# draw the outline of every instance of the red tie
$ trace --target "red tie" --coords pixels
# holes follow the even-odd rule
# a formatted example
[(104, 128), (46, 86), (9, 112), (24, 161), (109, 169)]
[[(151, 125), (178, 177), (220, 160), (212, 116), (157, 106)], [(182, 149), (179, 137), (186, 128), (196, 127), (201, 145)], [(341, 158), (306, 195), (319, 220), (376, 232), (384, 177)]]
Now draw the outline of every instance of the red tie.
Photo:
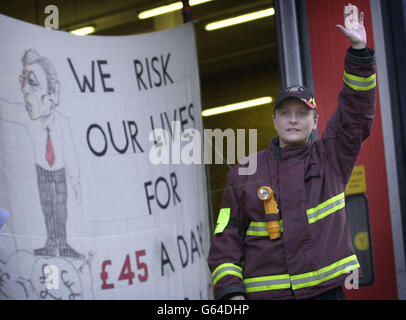
[(49, 127), (46, 128), (47, 132), (47, 140), (46, 151), (46, 155), (45, 157), (50, 166), (51, 167), (52, 167), (55, 161), (55, 158), (53, 146), (50, 135), (50, 131)]

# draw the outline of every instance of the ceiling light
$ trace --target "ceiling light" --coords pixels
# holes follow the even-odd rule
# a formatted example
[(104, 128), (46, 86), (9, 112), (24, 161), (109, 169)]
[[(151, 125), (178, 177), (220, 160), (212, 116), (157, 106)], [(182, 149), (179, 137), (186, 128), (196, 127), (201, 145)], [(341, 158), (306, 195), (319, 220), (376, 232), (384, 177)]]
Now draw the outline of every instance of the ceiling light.
[(267, 96), (269, 97), (264, 97), (246, 101), (241, 102), (223, 106), (213, 108), (202, 111), (202, 116), (205, 117), (211, 116), (223, 113), (249, 108), (253, 107), (270, 103), (273, 101), (272, 97)]
[(160, 15), (178, 10), (180, 10), (183, 6), (182, 2), (177, 2), (172, 4), (155, 8), (153, 9), (141, 12), (138, 16), (140, 19), (144, 19), (159, 15)]
[(93, 33), (95, 30), (96, 29), (92, 26), (87, 26), (82, 28), (81, 28), (70, 31), (70, 33), (71, 33), (75, 35), (81, 36)]
[(189, 5), (192, 6), (202, 4), (207, 2), (214, 1), (212, 0), (189, 0)]
[(206, 31), (210, 31), (234, 25), (243, 23), (257, 19), (264, 18), (270, 16), (274, 16), (275, 12), (274, 8), (270, 8), (263, 10), (254, 12), (230, 18), (207, 24), (205, 27)]
[[(144, 19), (164, 14), (178, 10), (182, 9), (184, 7), (183, 6), (182, 2), (178, 1), (169, 5), (167, 5), (144, 11), (142, 12), (138, 15), (139, 19)], [(190, 6), (198, 5), (204, 3), (209, 2), (214, 0), (190, 0), (189, 3)]]

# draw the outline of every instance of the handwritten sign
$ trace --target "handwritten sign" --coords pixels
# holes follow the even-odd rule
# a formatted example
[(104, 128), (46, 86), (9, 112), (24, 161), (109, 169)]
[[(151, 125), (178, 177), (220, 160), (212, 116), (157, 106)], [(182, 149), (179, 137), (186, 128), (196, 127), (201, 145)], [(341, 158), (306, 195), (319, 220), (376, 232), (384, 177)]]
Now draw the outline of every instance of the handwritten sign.
[(181, 130), (193, 129), (202, 132), (200, 90), (193, 25), (188, 24), (169, 30), (134, 36), (110, 37), (87, 36), (81, 37), (32, 25), (0, 15), (0, 40), (4, 45), (0, 49), (0, 207), (11, 213), (0, 233), (0, 299), (206, 299), (212, 297), (211, 281), (206, 259), (209, 248), (209, 227), (205, 174), (203, 165), (169, 164), (153, 164), (149, 158), (149, 150), (159, 142), (149, 138), (154, 129), (164, 129), (171, 135), (175, 134), (174, 123), (179, 123)]

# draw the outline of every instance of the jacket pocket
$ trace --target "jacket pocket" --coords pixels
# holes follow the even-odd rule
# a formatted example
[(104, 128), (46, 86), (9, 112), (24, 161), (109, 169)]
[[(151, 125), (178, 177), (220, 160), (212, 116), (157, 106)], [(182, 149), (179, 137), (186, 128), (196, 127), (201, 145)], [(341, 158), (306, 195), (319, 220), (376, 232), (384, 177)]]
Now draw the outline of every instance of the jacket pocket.
[(305, 174), (304, 176), (305, 182), (312, 178), (321, 177), (321, 167), (319, 163), (311, 163), (311, 165), (306, 168)]
[(308, 166), (304, 176), (306, 192), (306, 210), (315, 206), (316, 202), (321, 198), (323, 178), (322, 168), (320, 163), (313, 162)]

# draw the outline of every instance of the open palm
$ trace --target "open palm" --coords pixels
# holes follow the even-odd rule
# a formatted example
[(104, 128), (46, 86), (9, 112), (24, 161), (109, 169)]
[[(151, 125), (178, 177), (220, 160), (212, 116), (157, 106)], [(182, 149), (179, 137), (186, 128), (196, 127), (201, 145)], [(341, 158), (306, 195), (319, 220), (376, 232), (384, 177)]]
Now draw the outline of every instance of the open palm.
[(366, 47), (367, 38), (365, 29), (364, 24), (364, 14), (362, 11), (358, 20), (358, 8), (350, 3), (344, 7), (344, 20), (345, 28), (341, 25), (336, 25), (337, 28), (348, 38), (352, 45), (353, 49), (362, 49)]

